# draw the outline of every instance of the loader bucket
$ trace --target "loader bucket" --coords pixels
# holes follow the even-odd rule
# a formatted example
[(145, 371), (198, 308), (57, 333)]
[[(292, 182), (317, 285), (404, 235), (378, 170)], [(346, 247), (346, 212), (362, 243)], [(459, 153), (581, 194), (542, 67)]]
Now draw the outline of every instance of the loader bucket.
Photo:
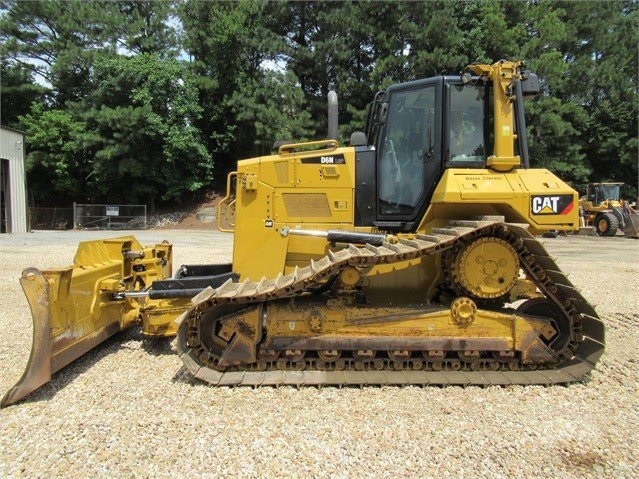
[(137, 322), (139, 317), (139, 302), (122, 295), (124, 291), (141, 290), (154, 280), (170, 276), (171, 262), (171, 245), (164, 243), (151, 248), (142, 248), (132, 236), (106, 240), (91, 241), (80, 243), (72, 266), (41, 271), (35, 268), (28, 268), (23, 271), (20, 282), (32, 312), (33, 334), (31, 353), (25, 370), (21, 378), (4, 396), (0, 402), (0, 407), (15, 403), (49, 381), (52, 375), (84, 354), (117, 332)]
[(632, 238), (639, 238), (639, 213), (635, 211), (633, 212), (628, 212), (628, 221), (626, 221), (623, 229), (625, 236)]

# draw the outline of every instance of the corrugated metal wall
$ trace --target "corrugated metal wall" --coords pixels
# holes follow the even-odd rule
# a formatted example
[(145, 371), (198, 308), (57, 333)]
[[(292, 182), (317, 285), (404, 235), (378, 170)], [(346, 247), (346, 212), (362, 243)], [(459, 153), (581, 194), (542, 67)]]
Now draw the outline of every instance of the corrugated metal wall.
[(0, 183), (4, 192), (6, 223), (6, 231), (10, 233), (27, 232), (26, 184), (24, 162), (24, 134), (0, 126), (0, 159), (2, 163)]

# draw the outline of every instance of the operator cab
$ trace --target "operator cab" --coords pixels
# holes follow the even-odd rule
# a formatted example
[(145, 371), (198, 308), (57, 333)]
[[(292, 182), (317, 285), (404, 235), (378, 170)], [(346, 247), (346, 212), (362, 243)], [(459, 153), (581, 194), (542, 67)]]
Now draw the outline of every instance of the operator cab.
[[(377, 95), (370, 106), (366, 132), (369, 146), (357, 147), (358, 160), (356, 197), (358, 225), (374, 225), (386, 230), (411, 231), (425, 211), (444, 170), (448, 168), (486, 168), (487, 152), (491, 151), (491, 131), (492, 102), (489, 83), (481, 81), (463, 82), (459, 76), (443, 76), (394, 85)], [(376, 168), (364, 168), (358, 166), (369, 165), (374, 161)]]
[(623, 183), (595, 183), (587, 186), (587, 196), (588, 200), (593, 202), (596, 205), (608, 200), (615, 201), (619, 201), (620, 197), (620, 188)]

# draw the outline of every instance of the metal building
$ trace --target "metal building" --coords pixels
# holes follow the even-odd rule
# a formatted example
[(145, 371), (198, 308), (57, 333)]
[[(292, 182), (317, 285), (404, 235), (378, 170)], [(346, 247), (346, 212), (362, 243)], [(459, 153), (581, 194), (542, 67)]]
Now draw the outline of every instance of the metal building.
[(24, 134), (19, 131), (0, 126), (0, 233), (18, 233), (27, 231), (26, 184), (24, 162)]

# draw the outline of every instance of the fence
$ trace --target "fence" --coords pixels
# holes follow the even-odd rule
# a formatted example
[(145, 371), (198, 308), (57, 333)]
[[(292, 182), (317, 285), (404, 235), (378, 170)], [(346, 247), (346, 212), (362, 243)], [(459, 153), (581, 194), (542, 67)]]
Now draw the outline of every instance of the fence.
[(33, 207), (28, 207), (28, 230), (64, 230), (76, 228), (97, 229), (147, 229), (147, 216), (146, 205), (114, 205), (74, 204), (72, 208), (65, 208), (55, 207), (51, 208)]
[(73, 210), (73, 223), (76, 228), (119, 229), (143, 229), (147, 227), (147, 214), (146, 205), (132, 205), (78, 204), (74, 203)]
[(74, 225), (74, 219), (73, 208), (61, 208), (57, 207), (51, 208), (30, 207), (28, 210), (28, 230), (61, 230), (72, 229)]

